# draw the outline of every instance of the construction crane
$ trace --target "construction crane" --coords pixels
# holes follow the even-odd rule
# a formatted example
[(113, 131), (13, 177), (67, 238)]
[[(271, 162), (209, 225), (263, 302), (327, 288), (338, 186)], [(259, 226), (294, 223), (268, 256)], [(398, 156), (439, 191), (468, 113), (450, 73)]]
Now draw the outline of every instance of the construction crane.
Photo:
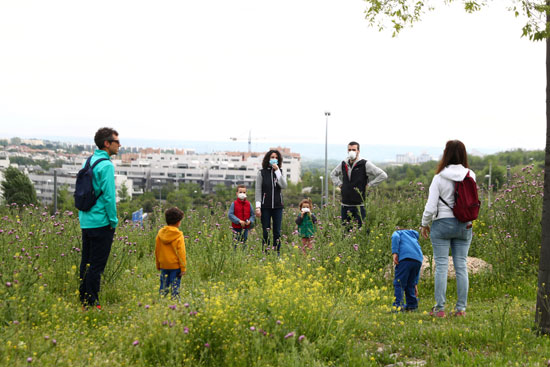
[[(251, 153), (251, 130), (249, 130), (248, 139), (248, 152)], [(235, 141), (242, 140), (237, 137), (230, 137), (230, 140)]]

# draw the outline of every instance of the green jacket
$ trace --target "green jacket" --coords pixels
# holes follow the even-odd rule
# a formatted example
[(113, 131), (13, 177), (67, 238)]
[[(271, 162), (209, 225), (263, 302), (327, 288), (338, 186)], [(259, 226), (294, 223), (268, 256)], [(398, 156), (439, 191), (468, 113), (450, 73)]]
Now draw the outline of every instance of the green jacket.
[(313, 236), (316, 231), (315, 225), (318, 219), (312, 214), (307, 214), (303, 218), (299, 214), (295, 222), (298, 226), (298, 232), (302, 238), (309, 238)]
[(90, 163), (93, 164), (98, 158), (108, 158), (109, 160), (100, 162), (93, 170), (93, 185), (96, 195), (100, 195), (96, 203), (89, 212), (79, 211), (80, 227), (83, 229), (104, 227), (109, 225), (113, 228), (116, 228), (118, 221), (116, 203), (116, 192), (114, 170), (114, 166), (110, 160), (108, 153), (103, 150), (95, 150)]

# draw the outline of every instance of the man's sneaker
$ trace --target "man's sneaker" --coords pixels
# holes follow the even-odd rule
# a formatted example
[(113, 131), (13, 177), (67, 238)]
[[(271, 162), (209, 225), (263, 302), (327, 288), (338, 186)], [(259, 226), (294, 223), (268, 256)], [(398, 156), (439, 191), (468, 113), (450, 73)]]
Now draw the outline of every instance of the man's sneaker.
[(437, 318), (442, 318), (446, 317), (445, 310), (435, 311), (435, 307), (433, 307), (429, 314), (431, 315), (429, 316), (439, 317)]
[(452, 313), (452, 317), (453, 316), (461, 317), (466, 316), (466, 312), (464, 311), (456, 311)]

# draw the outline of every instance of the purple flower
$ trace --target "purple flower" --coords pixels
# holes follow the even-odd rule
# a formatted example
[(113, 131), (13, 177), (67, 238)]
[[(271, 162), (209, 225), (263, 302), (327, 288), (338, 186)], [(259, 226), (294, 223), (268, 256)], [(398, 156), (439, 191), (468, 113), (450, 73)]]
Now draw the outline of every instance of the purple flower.
[(251, 326), (250, 329), (251, 331), (255, 331), (257, 329), (253, 326)]
[(174, 305), (170, 305), (169, 308), (173, 310), (176, 310), (177, 306), (175, 303)]
[(207, 349), (208, 347), (209, 349), (210, 345), (209, 343), (205, 343), (204, 345)]
[(14, 325), (18, 325), (19, 323), (19, 321), (18, 320), (14, 320), (13, 323)]
[(133, 346), (138, 346), (139, 345), (139, 341), (137, 340), (136, 339), (133, 343)]
[(185, 303), (182, 305), (186, 308), (190, 307), (189, 306), (189, 303)]
[(144, 309), (149, 309), (150, 308), (150, 304), (149, 306), (148, 304), (144, 306), (146, 308)]
[(27, 360), (28, 363), (32, 363), (33, 359), (32, 357), (28, 357)]
[(276, 323), (277, 325), (281, 325), (283, 323), (279, 320), (277, 320)]
[(305, 339), (305, 335), (300, 335), (298, 339), (299, 342), (301, 342)]
[(287, 334), (283, 337), (286, 339), (293, 337), (294, 337), (295, 333), (296, 332), (291, 332)]
[(183, 334), (188, 334), (189, 332), (189, 328), (188, 327), (184, 327), (183, 332), (185, 333)]
[(52, 339), (52, 344), (54, 345), (58, 344), (57, 343), (56, 339)]
[(12, 283), (10, 282), (6, 282), (5, 286), (6, 284), (6, 287), (11, 287), (12, 285)]

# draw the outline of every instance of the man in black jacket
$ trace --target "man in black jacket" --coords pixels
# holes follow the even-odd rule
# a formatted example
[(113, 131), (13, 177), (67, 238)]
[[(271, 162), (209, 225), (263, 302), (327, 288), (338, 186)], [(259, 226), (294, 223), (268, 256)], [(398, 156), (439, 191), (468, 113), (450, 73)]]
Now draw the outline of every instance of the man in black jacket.
[(332, 170), (331, 177), (333, 184), (341, 187), (341, 216), (343, 224), (348, 225), (352, 217), (358, 224), (361, 228), (366, 213), (364, 203), (367, 185), (373, 187), (387, 179), (387, 174), (372, 163), (364, 159), (359, 159), (360, 147), (359, 143), (353, 141), (348, 144), (348, 159), (342, 162)]

